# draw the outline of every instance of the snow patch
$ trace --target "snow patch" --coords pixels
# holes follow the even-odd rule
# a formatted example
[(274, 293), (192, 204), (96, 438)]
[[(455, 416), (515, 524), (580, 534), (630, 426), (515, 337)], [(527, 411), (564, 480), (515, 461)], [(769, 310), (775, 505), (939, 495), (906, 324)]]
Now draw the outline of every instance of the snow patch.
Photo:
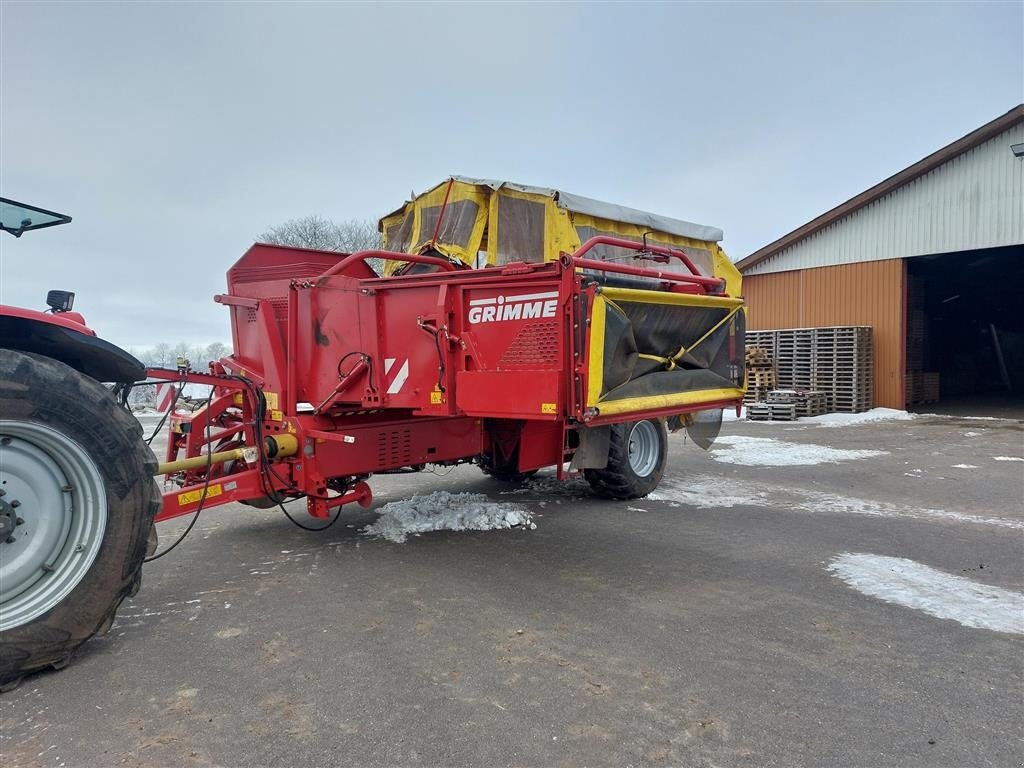
[(646, 497), (651, 500), (673, 502), (704, 509), (729, 508), (740, 506), (766, 506), (770, 503), (767, 492), (754, 492), (743, 484), (705, 476), (686, 479), (662, 481), (658, 488)]
[(916, 609), (938, 618), (955, 620), (964, 626), (1024, 635), (1024, 595), (944, 572), (909, 559), (860, 553), (843, 553), (833, 558), (827, 568), (836, 576), (858, 591), (886, 602)]
[(953, 465), (953, 468), (964, 469), (975, 469), (980, 468), (976, 465), (964, 464)]
[(703, 509), (724, 509), (736, 507), (753, 507), (770, 508), (786, 512), (796, 511), (812, 514), (842, 514), (894, 518), (905, 518), (995, 526), (1024, 531), (1024, 520), (967, 514), (943, 509), (921, 508), (828, 493), (724, 479), (708, 476), (697, 476), (691, 478), (675, 480), (663, 480), (660, 487), (646, 497), (651, 500)]
[(992, 458), (996, 461), (1021, 462), (1024, 462), (1024, 458), (1018, 457), (1000, 456), (996, 456)]
[(880, 407), (859, 413), (833, 413), (799, 419), (801, 423), (816, 424), (822, 427), (831, 428), (852, 426), (883, 421), (903, 421), (916, 419), (917, 415), (901, 410)]
[[(806, 466), (887, 455), (887, 451), (842, 449), (822, 445), (794, 443), (768, 438), (741, 436), (720, 436), (711, 450), (711, 458), (719, 462), (749, 466)], [(719, 448), (717, 444), (725, 444), (728, 448)]]
[(381, 508), (379, 520), (361, 530), (362, 535), (381, 537), (396, 543), (404, 543), (409, 535), (433, 531), (447, 530), (451, 531), (509, 529), (515, 527), (536, 528), (529, 512), (513, 504), (494, 502), (484, 495), (468, 493), (453, 493), (440, 491), (388, 503)]
[(860, 515), (877, 517), (929, 519), (997, 526), (1015, 529), (1024, 530), (1024, 520), (979, 516), (941, 509), (913, 507), (865, 499), (861, 499), (822, 492), (806, 491), (797, 491), (804, 499), (793, 504), (793, 508), (812, 513), (834, 513)]

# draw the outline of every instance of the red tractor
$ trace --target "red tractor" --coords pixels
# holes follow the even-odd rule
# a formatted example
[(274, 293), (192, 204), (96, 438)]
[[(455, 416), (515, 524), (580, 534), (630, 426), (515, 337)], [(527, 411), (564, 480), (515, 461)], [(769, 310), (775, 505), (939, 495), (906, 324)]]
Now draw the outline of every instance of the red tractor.
[[(373, 473), (473, 462), (499, 480), (512, 481), (554, 465), (559, 477), (581, 471), (598, 495), (629, 500), (651, 493), (664, 474), (668, 427), (694, 426), (699, 412), (705, 428), (690, 432), (705, 448), (717, 432), (722, 408), (739, 408), (744, 390), (744, 317), (738, 275), (717, 245), (717, 230), (548, 190), (455, 177), (381, 220), (388, 250), (345, 254), (256, 243), (227, 272), (227, 292), (214, 298), (231, 314), (233, 353), (195, 372), (184, 362), (175, 369), (146, 369), (129, 354), (99, 339), (71, 309), (70, 294), (51, 292), (49, 313), (0, 307), (0, 681), (9, 685), (37, 668), (64, 665), (81, 642), (110, 626), (119, 603), (138, 588), (144, 556), (155, 547), (154, 523), (231, 502), (266, 508), (304, 497), (309, 515), (326, 523), (346, 503), (370, 504)], [(166, 462), (158, 467), (125, 403), (131, 385), (156, 382), (208, 385), (209, 398), (193, 412), (171, 414)], [(4, 229), (17, 219), (28, 232), (48, 212), (4, 201)], [(379, 276), (369, 262), (385, 259), (388, 276)], [(159, 494), (155, 475), (174, 490)]]

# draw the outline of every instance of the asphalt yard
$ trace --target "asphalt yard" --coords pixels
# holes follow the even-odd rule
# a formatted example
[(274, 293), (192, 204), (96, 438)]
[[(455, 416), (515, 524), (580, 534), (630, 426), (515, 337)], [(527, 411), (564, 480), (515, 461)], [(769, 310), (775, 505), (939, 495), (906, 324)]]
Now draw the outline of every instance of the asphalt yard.
[[(1020, 766), (1024, 757), (1024, 429), (1020, 421), (921, 416), (911, 419), (840, 425), (730, 422), (709, 454), (675, 434), (665, 480), (652, 497), (627, 503), (597, 500), (580, 480), (560, 484), (546, 472), (515, 488), (491, 481), (473, 467), (373, 478), (374, 508), (351, 510), (325, 533), (300, 531), (278, 512), (234, 505), (204, 512), (191, 536), (174, 553), (145, 567), (142, 591), (125, 605), (110, 633), (89, 643), (70, 668), (34, 676), (0, 699), (0, 761), (13, 766), (265, 766), (292, 765), (413, 766)], [(414, 510), (432, 507), (460, 522), (459, 505), (476, 504), (494, 530), (431, 532)], [(161, 544), (171, 542), (184, 523), (161, 524)]]

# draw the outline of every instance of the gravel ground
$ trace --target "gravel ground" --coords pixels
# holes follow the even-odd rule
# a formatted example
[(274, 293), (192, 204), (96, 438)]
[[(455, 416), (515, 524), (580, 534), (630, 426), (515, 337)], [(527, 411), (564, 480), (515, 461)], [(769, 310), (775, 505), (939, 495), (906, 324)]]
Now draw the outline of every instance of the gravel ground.
[[(1024, 636), (1016, 630), (1024, 586), (1024, 428), (1020, 422), (939, 417), (845, 427), (728, 422), (719, 450), (707, 454), (674, 435), (666, 479), (653, 497), (623, 504), (597, 500), (580, 481), (560, 485), (543, 473), (520, 488), (498, 485), (468, 466), (448, 473), (374, 477), (375, 509), (354, 509), (324, 534), (302, 532), (276, 512), (233, 505), (204, 513), (191, 537), (171, 555), (146, 567), (142, 591), (124, 605), (111, 633), (88, 644), (71, 668), (34, 676), (0, 700), (0, 758), (5, 766), (536, 765), (769, 766), (1018, 766), (1024, 763)], [(360, 534), (386, 502), (438, 491), (478, 493), (529, 510), (537, 529), (423, 533), (401, 544)], [(183, 525), (176, 521), (160, 526), (165, 545)]]

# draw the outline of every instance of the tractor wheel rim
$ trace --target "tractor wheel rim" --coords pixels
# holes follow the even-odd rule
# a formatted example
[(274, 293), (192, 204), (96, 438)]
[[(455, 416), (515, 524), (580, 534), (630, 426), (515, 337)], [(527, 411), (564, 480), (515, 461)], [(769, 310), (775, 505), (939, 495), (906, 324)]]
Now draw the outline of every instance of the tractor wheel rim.
[(31, 622), (57, 605), (78, 585), (91, 568), (100, 550), (107, 521), (107, 503), (103, 479), (95, 463), (83, 447), (64, 434), (46, 425), (35, 422), (0, 420), (0, 487), (4, 513), (15, 526), (0, 542), (0, 632)]
[(631, 469), (638, 477), (646, 477), (653, 472), (658, 462), (660, 445), (658, 430), (650, 421), (642, 421), (633, 425), (628, 437), (628, 456)]

